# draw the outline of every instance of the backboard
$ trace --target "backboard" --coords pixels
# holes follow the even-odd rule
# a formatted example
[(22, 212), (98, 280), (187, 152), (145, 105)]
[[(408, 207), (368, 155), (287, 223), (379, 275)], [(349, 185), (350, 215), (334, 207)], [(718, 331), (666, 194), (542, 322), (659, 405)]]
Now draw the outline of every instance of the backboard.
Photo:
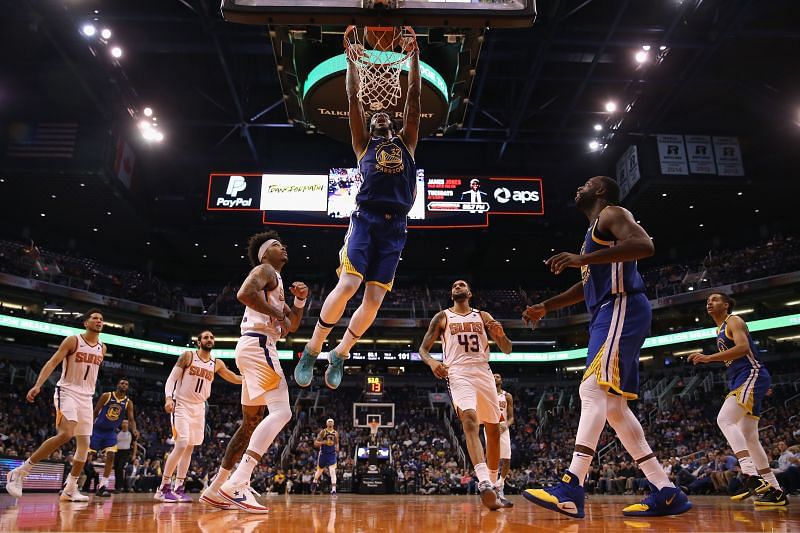
[(417, 0), (253, 0), (222, 0), (221, 10), (226, 21), (259, 25), (354, 25), (361, 26), (372, 25), (442, 27), (529, 27), (533, 24), (536, 14), (535, 0), (443, 0), (437, 1)]

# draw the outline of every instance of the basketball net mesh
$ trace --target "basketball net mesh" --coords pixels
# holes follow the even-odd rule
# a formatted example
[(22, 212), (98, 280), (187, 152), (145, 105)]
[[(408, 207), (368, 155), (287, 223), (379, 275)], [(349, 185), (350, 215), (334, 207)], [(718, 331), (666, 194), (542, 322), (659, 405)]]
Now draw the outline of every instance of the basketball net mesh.
[[(366, 27), (361, 31), (354, 26), (349, 26), (344, 35), (345, 52), (348, 58), (356, 67), (359, 78), (358, 99), (372, 111), (376, 112), (396, 106), (402, 95), (400, 80), (403, 65), (417, 48), (416, 35), (410, 26), (398, 28)], [(391, 41), (386, 43), (388, 33)], [(370, 42), (374, 43), (378, 46), (371, 47)], [(395, 45), (400, 51), (395, 50)]]

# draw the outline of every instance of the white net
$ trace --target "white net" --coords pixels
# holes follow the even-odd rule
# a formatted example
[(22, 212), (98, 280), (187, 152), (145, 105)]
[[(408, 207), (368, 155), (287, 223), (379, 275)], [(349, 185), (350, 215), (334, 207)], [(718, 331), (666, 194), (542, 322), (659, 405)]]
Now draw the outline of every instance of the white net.
[(381, 111), (396, 106), (402, 95), (400, 76), (403, 65), (417, 48), (416, 36), (412, 28), (407, 26), (398, 28), (390, 27), (366, 27), (361, 29), (349, 25), (344, 36), (344, 44), (347, 57), (356, 65), (359, 78), (359, 100), (373, 112)]

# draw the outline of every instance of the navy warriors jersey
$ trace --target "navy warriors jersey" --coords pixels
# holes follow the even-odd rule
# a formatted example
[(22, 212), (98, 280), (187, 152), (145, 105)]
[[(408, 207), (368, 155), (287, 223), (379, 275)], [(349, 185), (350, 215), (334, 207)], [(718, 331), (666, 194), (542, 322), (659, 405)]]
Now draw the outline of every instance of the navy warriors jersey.
[[(731, 387), (737, 382), (737, 376), (751, 373), (756, 374), (766, 372), (766, 369), (760, 359), (759, 353), (748, 330), (746, 332), (749, 349), (745, 356), (729, 361), (725, 361), (727, 378)], [(717, 345), (718, 351), (725, 351), (735, 346), (733, 336), (728, 334), (727, 327), (730, 314), (718, 329), (717, 334)]]
[(101, 409), (99, 414), (94, 423), (94, 428), (104, 431), (116, 431), (120, 426), (127, 413), (127, 405), (129, 400), (127, 396), (120, 398), (117, 397), (116, 392), (112, 392), (108, 401)]
[(407, 215), (413, 205), (416, 179), (416, 166), (412, 155), (399, 136), (395, 136), (390, 139), (375, 137), (370, 139), (358, 162), (360, 172), (363, 177), (363, 182), (356, 198), (357, 204), (364, 209), (400, 215)]
[[(616, 295), (623, 294), (635, 294), (645, 292), (645, 285), (643, 279), (638, 271), (636, 261), (626, 261), (613, 263), (586, 265), (581, 267), (581, 274), (585, 300), (587, 308), (590, 314), (594, 315), (598, 308)], [(599, 236), (597, 228), (599, 217), (589, 226), (580, 253), (587, 254), (599, 250), (615, 246), (616, 241), (606, 240)]]
[(321, 453), (326, 454), (330, 453), (335, 454), (336, 434), (336, 430), (331, 430), (325, 429), (321, 439), (320, 439), (322, 443), (321, 448)]

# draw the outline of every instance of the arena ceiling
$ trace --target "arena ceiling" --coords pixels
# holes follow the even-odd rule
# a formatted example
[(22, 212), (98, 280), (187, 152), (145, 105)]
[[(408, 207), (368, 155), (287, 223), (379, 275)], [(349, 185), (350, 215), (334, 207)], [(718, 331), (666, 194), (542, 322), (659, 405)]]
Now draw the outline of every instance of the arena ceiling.
[[(591, 174), (613, 173), (616, 160), (627, 146), (662, 132), (739, 136), (743, 146), (747, 179), (735, 182), (675, 183), (653, 180), (640, 190), (633, 206), (654, 236), (672, 250), (703, 222), (707, 232), (695, 244), (700, 248), (726, 236), (730, 218), (714, 216), (714, 210), (736, 211), (738, 224), (748, 231), (781, 218), (798, 188), (786, 175), (798, 171), (797, 143), (800, 139), (800, 69), (796, 68), (800, 20), (794, 1), (720, 0), (539, 0), (537, 20), (531, 29), (490, 30), (483, 45), (463, 125), (441, 137), (423, 138), (418, 151), (419, 164), (439, 172), (543, 176), (545, 181), (546, 217), (470, 233), (467, 239), (452, 231), (427, 234), (424, 245), (410, 241), (406, 256), (409, 265), (428, 266), (432, 251), (450, 261), (436, 266), (444, 271), (453, 264), (494, 271), (498, 257), (514, 259), (506, 267), (523, 274), (553, 248), (574, 248), (586, 223), (569, 206), (575, 187)], [(82, 131), (97, 131), (97, 150), (74, 155), (86, 164), (59, 168), (58, 163), (26, 172), (0, 156), (2, 198), (27, 198), (4, 205), (5, 237), (18, 239), (27, 236), (53, 246), (100, 249), (97, 255), (115, 255), (131, 265), (141, 265), (143, 256), (179, 272), (175, 254), (214, 269), (240, 270), (239, 243), (262, 225), (256, 214), (216, 215), (204, 211), (208, 171), (296, 171), (352, 165), (350, 147), (288, 122), (267, 29), (222, 21), (217, 3), (209, 0), (63, 1), (28, 0), (6, 5), (0, 40), (0, 122), (77, 122)], [(129, 190), (107, 175), (114, 148), (101, 140), (128, 137), (137, 158), (133, 185)], [(334, 261), (341, 232), (286, 230), (291, 239)], [(160, 144), (141, 141), (136, 123), (147, 105), (153, 109), (165, 138)], [(85, 23), (112, 30), (108, 40), (82, 34)], [(648, 46), (648, 60), (639, 64), (634, 56)], [(537, 248), (524, 255), (508, 255), (517, 248)], [(121, 58), (110, 57), (113, 45), (121, 47)], [(604, 109), (610, 100), (618, 105), (614, 113)]]

